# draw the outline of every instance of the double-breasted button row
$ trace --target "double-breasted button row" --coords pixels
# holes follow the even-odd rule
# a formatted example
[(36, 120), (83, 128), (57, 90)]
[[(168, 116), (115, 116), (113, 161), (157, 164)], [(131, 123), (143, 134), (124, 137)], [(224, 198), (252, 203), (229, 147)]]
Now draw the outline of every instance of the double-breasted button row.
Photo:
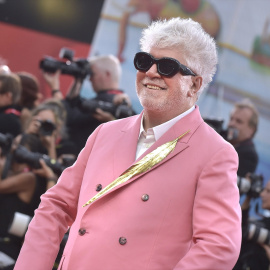
[(83, 236), (86, 232), (87, 231), (83, 228), (80, 228), (78, 232), (79, 234), (79, 235)]
[(119, 238), (119, 242), (121, 245), (125, 245), (127, 243), (127, 239), (125, 237), (121, 237)]
[(98, 192), (102, 190), (102, 185), (100, 184), (99, 183), (96, 187), (96, 191), (98, 191)]
[[(149, 199), (149, 195), (148, 194), (144, 194), (141, 196), (141, 200), (144, 201), (148, 201)], [(98, 192), (102, 190), (102, 184), (97, 184), (96, 187), (96, 191)]]
[[(121, 237), (119, 238), (119, 242), (121, 245), (125, 245), (127, 242), (127, 241), (126, 237)], [(79, 235), (82, 236), (86, 233), (86, 229), (82, 228), (81, 227), (78, 231)]]

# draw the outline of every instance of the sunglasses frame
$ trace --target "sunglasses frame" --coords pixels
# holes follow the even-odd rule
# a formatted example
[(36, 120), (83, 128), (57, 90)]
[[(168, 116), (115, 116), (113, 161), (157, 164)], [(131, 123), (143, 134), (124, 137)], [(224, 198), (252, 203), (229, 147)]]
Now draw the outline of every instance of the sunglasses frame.
[[(145, 72), (147, 71), (155, 64), (157, 65), (157, 69), (158, 73), (162, 76), (168, 77), (172, 77), (178, 73), (179, 72), (184, 76), (197, 76), (191, 69), (186, 66), (182, 64), (177, 60), (173, 58), (168, 57), (156, 58), (154, 57), (150, 54), (146, 52), (139, 52), (135, 54), (134, 61), (134, 65), (137, 70)], [(160, 67), (159, 67), (161, 59), (162, 60), (169, 60), (175, 62), (177, 65), (177, 69), (173, 70), (174, 71), (168, 74), (164, 74), (164, 73), (160, 71)], [(147, 68), (140, 68), (137, 63), (138, 59), (138, 58), (140, 55), (147, 56), (151, 59), (151, 65)]]

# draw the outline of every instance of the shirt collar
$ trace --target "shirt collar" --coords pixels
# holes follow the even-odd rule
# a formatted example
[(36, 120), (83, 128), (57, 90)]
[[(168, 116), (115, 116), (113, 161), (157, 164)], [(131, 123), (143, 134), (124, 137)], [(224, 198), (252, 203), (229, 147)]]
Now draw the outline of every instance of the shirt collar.
[[(195, 109), (195, 105), (189, 109), (181, 114), (170, 120), (166, 122), (152, 128), (152, 129), (154, 133), (155, 139), (156, 141), (167, 131), (178, 121), (182, 118), (190, 113)], [(141, 133), (144, 132), (145, 132), (143, 126), (143, 116), (141, 119), (141, 123), (139, 136), (140, 138)], [(151, 130), (150, 128), (149, 130)]]

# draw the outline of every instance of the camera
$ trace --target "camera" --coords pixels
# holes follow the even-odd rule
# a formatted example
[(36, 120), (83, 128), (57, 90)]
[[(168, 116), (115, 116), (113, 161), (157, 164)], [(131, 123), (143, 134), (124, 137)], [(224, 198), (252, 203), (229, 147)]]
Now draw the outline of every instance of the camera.
[(258, 224), (250, 222), (249, 222), (245, 229), (244, 227), (243, 233), (243, 237), (244, 239), (253, 241), (259, 244), (265, 244), (270, 245), (270, 231), (265, 228), (264, 228)]
[(222, 128), (224, 120), (223, 119), (207, 118), (203, 118), (204, 121), (210, 126), (218, 133), (221, 134), (223, 132), (223, 128)]
[(48, 56), (44, 57), (45, 58), (40, 61), (40, 63), (39, 67), (46, 72), (53, 73), (60, 69), (62, 74), (71, 75), (75, 77), (75, 78), (79, 78), (83, 79), (89, 75), (91, 75), (90, 62), (86, 59), (82, 58), (75, 60), (73, 59), (74, 53), (74, 51), (70, 49), (66, 48), (62, 48), (59, 54), (59, 58), (63, 58), (63, 61), (60, 61), (52, 57)]
[(62, 163), (65, 168), (68, 167), (72, 166), (76, 159), (76, 157), (63, 156), (62, 159)]
[(0, 146), (2, 150), (2, 154), (3, 156), (7, 155), (11, 148), (11, 147), (13, 140), (13, 136), (10, 134), (6, 134), (0, 133)]
[(65, 168), (62, 164), (53, 159), (52, 159), (47, 155), (35, 152), (30, 151), (25, 147), (21, 145), (19, 145), (13, 154), (14, 160), (19, 163), (24, 163), (28, 164), (31, 168), (37, 169), (41, 168), (41, 166), (39, 160), (42, 159), (45, 161), (46, 165), (52, 169), (57, 175), (60, 175)]
[(258, 198), (263, 189), (263, 177), (262, 175), (254, 174), (250, 174), (249, 177), (252, 180), (250, 181), (245, 178), (237, 176), (237, 183), (240, 193), (245, 193), (251, 197), (254, 198)]
[(110, 112), (114, 117), (118, 119), (127, 117), (133, 115), (133, 111), (131, 107), (129, 107), (125, 101), (123, 102), (119, 105), (118, 106), (114, 104), (109, 102), (92, 99), (90, 99), (82, 101), (81, 106), (81, 110), (86, 113), (94, 113), (98, 107), (99, 108), (103, 110), (103, 111)]
[(229, 127), (228, 129), (223, 129), (223, 124), (224, 120), (223, 119), (209, 118), (203, 118), (204, 121), (210, 126), (218, 133), (227, 141), (231, 141), (237, 138), (238, 136), (238, 130), (234, 128)]
[(8, 232), (8, 233), (18, 237), (24, 237), (25, 234), (27, 230), (29, 224), (32, 218), (31, 216), (19, 212), (15, 212), (13, 218), (12, 222), (9, 227)]
[(40, 122), (39, 133), (39, 134), (44, 136), (48, 136), (52, 135), (53, 131), (57, 128), (56, 127), (52, 121), (48, 120), (43, 120), (45, 121), (38, 121)]

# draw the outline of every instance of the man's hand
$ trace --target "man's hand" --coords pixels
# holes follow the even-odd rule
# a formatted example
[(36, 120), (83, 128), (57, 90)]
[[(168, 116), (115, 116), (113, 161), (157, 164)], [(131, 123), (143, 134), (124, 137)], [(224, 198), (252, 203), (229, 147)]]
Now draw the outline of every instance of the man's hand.
[(47, 165), (43, 159), (41, 159), (39, 160), (41, 167), (42, 168), (36, 169), (32, 169), (32, 171), (33, 173), (38, 175), (47, 179), (56, 178), (55, 174), (54, 173), (51, 168)]
[(43, 159), (38, 160), (40, 161), (41, 168), (39, 169), (33, 169), (32, 172), (35, 173), (35, 174), (45, 178), (47, 180), (47, 184), (46, 188), (47, 190), (54, 186), (57, 182), (57, 177), (54, 173), (52, 169), (47, 165)]
[(97, 108), (95, 113), (93, 115), (94, 118), (103, 123), (103, 122), (107, 122), (110, 121), (115, 120), (115, 118), (111, 113), (103, 111), (102, 109), (98, 108)]
[(265, 249), (268, 260), (270, 261), (270, 246), (265, 244), (266, 245), (262, 245), (263, 248)]
[(121, 104), (125, 101), (127, 106), (131, 107), (131, 101), (128, 95), (124, 93), (123, 94), (119, 94), (115, 95), (113, 99), (113, 103), (116, 105), (120, 105)]
[(43, 76), (45, 80), (48, 84), (50, 87), (52, 91), (52, 97), (54, 98), (61, 99), (59, 100), (63, 99), (63, 95), (61, 91), (60, 90), (60, 78), (61, 70), (58, 70), (54, 73), (42, 72)]
[(1, 151), (2, 151), (0, 147), (0, 180), (1, 182), (3, 170), (5, 165), (6, 159), (6, 157), (2, 157), (1, 155)]
[(45, 80), (51, 88), (52, 90), (57, 89), (61, 88), (60, 87), (60, 78), (61, 70), (57, 70), (55, 73), (51, 73), (43, 71), (42, 73)]
[[(252, 198), (249, 193), (247, 193), (245, 199), (242, 204), (241, 207), (242, 210), (246, 210), (249, 209), (251, 200)], [(245, 179), (251, 183), (250, 173), (247, 173), (245, 177)]]

